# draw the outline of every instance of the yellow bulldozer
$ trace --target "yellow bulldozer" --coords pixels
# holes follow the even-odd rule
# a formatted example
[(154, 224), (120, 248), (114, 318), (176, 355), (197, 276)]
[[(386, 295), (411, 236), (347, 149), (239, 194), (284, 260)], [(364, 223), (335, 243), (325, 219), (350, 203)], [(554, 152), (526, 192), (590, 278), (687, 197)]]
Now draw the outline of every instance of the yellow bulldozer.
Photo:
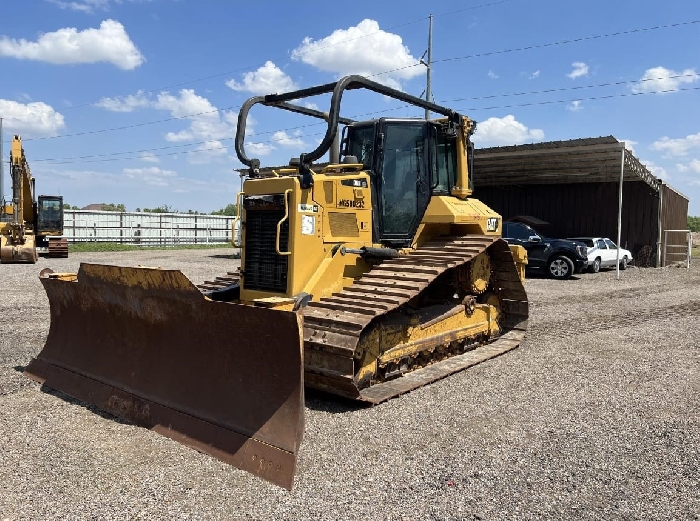
[(10, 160), (12, 183), (12, 203), (7, 205), (3, 200), (0, 210), (0, 263), (36, 263), (38, 259), (38, 248), (45, 250), (49, 257), (68, 257), (68, 240), (63, 237), (63, 198), (59, 196), (39, 196), (38, 201), (35, 192), (35, 180), (31, 173), (20, 136), (16, 135), (12, 139)]
[[(250, 98), (240, 109), (235, 145), (238, 158), (247, 168), (247, 178), (238, 196), (241, 268), (196, 286), (178, 270), (81, 263), (78, 273), (55, 273), (46, 268), (40, 276), (50, 301), (51, 323), (46, 345), (25, 371), (30, 377), (117, 416), (152, 429), (284, 487), (291, 489), (304, 426), (304, 386), (314, 388), (369, 404), (377, 404), (518, 347), (526, 331), (529, 307), (523, 283), (526, 254), (522, 247), (510, 247), (501, 238), (501, 216), (471, 196), (472, 121), (459, 113), (358, 76), (349, 76), (333, 83), (291, 92)], [(246, 121), (251, 108), (259, 104), (326, 120), (328, 129), (317, 149), (291, 160), (288, 168), (264, 168), (245, 152)], [(381, 119), (359, 122), (339, 115), (344, 92), (362, 88), (439, 114), (438, 119)], [(290, 101), (331, 92), (330, 112), (321, 112)], [(329, 164), (315, 163), (329, 153)]]

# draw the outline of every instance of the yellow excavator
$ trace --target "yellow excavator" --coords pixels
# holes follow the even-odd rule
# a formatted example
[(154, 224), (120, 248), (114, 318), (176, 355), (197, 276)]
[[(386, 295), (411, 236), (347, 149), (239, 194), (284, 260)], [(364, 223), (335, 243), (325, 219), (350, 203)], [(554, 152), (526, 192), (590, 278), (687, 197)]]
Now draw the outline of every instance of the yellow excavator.
[[(523, 283), (527, 255), (522, 247), (510, 247), (501, 239), (502, 217), (471, 196), (472, 133), (476, 124), (462, 114), (358, 76), (349, 76), (333, 83), (292, 92), (250, 98), (240, 109), (235, 145), (238, 157), (249, 171), (238, 199), (241, 252), (241, 268), (196, 286), (178, 270), (81, 263), (78, 273), (55, 273), (47, 268), (39, 275), (50, 301), (51, 323), (45, 346), (25, 371), (30, 377), (117, 416), (149, 428), (287, 488), (291, 489), (304, 426), (304, 386), (374, 405), (518, 347), (526, 331), (529, 305)], [(258, 104), (295, 112), (327, 121), (326, 135), (316, 149), (291, 160), (288, 168), (264, 168), (245, 152), (246, 121), (251, 108)], [(358, 122), (339, 115), (344, 92), (362, 88), (439, 114), (438, 119), (381, 119)], [(290, 101), (331, 92), (330, 112), (311, 109)], [(327, 153), (330, 163), (317, 164)]]
[(59, 196), (38, 196), (38, 202), (35, 193), (35, 180), (31, 173), (22, 145), (21, 136), (15, 135), (12, 140), (10, 161), (12, 182), (12, 204), (3, 203), (0, 214), (0, 263), (36, 263), (38, 259), (38, 248), (46, 249), (49, 257), (68, 257), (68, 240), (63, 237), (63, 198)]

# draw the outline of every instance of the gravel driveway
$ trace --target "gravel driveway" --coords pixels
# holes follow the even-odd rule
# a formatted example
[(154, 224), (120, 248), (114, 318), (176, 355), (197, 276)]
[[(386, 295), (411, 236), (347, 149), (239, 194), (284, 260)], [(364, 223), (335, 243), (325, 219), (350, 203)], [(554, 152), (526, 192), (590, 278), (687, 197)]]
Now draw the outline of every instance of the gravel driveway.
[(374, 408), (355, 409), (349, 403), (308, 391), (305, 432), (294, 490), (290, 493), (152, 432), (100, 415), (80, 403), (46, 393), (18, 371), (41, 349), (49, 327), (48, 303), (37, 275), (44, 266), (59, 271), (76, 271), (80, 261), (179, 268), (196, 283), (234, 268), (229, 249), (74, 254), (68, 259), (41, 259), (37, 265), (2, 265), (2, 333), (0, 337), (0, 519), (168, 518), (183, 519), (700, 519), (700, 262), (688, 269), (628, 269), (617, 282), (614, 271), (582, 275), (564, 282), (532, 277), (525, 282), (531, 300), (531, 327), (521, 348)]

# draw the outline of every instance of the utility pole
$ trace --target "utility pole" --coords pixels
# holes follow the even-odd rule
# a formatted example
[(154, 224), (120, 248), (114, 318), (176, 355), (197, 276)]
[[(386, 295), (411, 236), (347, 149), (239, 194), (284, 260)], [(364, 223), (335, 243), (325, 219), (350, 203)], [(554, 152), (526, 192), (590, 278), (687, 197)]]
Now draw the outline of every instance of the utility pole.
[(4, 118), (0, 117), (0, 204), (4, 204), (4, 164), (5, 162), (3, 144), (3, 130), (2, 126)]
[[(431, 92), (431, 79), (432, 57), (432, 47), (433, 25), (433, 14), (430, 14), (429, 19), (429, 34), (427, 56), (427, 64), (425, 61), (424, 63), (427, 67), (427, 76), (426, 97), (426, 101), (430, 102), (432, 93)], [(427, 109), (425, 109), (425, 119), (430, 119), (430, 111)]]

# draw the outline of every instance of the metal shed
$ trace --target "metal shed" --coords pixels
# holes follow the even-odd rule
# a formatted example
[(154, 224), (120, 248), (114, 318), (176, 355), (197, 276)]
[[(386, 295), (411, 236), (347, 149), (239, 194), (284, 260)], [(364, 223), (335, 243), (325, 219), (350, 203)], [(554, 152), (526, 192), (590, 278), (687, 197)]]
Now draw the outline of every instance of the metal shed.
[[(620, 231), (619, 243), (633, 253), (637, 266), (662, 266), (675, 260), (671, 255), (663, 256), (664, 230), (686, 230), (689, 198), (656, 177), (619, 141), (612, 136), (476, 149), (474, 159), (474, 195), (499, 213), (506, 219), (519, 215), (532, 215), (551, 224), (542, 232), (555, 237), (606, 236), (615, 239)], [(682, 239), (669, 236), (669, 242), (680, 243)], [(622, 199), (621, 212), (618, 216), (620, 195)]]

